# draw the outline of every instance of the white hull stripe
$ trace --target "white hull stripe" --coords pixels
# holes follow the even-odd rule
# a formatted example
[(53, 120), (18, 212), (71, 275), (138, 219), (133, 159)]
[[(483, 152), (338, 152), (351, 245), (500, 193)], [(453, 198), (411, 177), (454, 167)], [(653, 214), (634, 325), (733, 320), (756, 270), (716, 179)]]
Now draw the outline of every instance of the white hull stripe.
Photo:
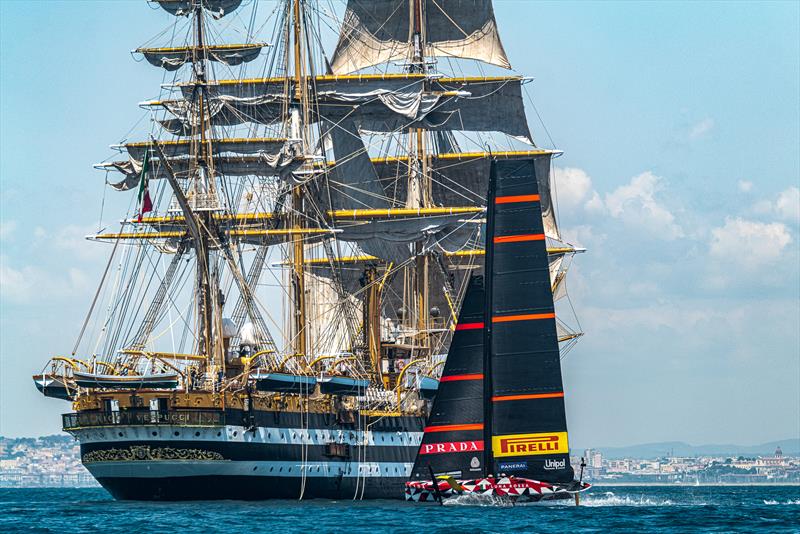
[(378, 478), (383, 477), (401, 477), (406, 478), (410, 475), (413, 464), (398, 462), (310, 462), (304, 465), (298, 462), (286, 461), (234, 461), (220, 460), (204, 461), (184, 460), (160, 461), (131, 461), (93, 462), (85, 465), (95, 478), (150, 478), (212, 476), (294, 477), (299, 479), (305, 471), (306, 478), (321, 477), (326, 478), (342, 476), (345, 478), (360, 477)]
[(83, 444), (134, 441), (181, 441), (272, 444), (277, 445), (325, 445), (329, 443), (343, 443), (355, 446), (365, 445), (372, 446), (420, 446), (423, 432), (378, 432), (358, 430), (303, 429), (295, 428), (257, 427), (255, 431), (247, 431), (246, 427), (229, 425), (222, 427), (187, 427), (167, 425), (157, 426), (123, 426), (79, 429), (72, 432)]

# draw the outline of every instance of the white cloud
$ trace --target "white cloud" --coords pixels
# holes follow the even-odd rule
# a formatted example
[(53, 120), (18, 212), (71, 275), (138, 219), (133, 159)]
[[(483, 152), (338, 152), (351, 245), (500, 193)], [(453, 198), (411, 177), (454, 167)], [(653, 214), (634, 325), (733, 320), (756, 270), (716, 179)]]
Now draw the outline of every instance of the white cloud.
[(68, 261), (101, 262), (108, 257), (110, 250), (107, 244), (87, 241), (85, 236), (97, 233), (96, 225), (81, 226), (77, 225), (67, 225), (57, 229), (52, 233), (40, 227), (34, 228), (34, 236), (38, 241), (39, 245), (60, 251)]
[(711, 229), (710, 254), (713, 258), (725, 262), (725, 267), (735, 271), (739, 267), (752, 271), (769, 264), (773, 263), (781, 257), (785, 248), (791, 243), (792, 237), (786, 225), (779, 223), (765, 223), (737, 218), (727, 218), (723, 226)]
[(88, 227), (86, 228), (74, 225), (68, 225), (58, 229), (53, 238), (53, 245), (62, 250), (74, 253), (78, 255), (85, 255), (87, 250), (91, 248), (94, 244), (86, 241), (85, 236), (89, 234)]
[(555, 167), (553, 179), (556, 185), (559, 207), (563, 209), (571, 209), (580, 206), (590, 195), (593, 191), (592, 186), (592, 181), (588, 174), (582, 169), (569, 167), (565, 168)]
[(775, 203), (775, 210), (778, 216), (785, 220), (795, 222), (800, 221), (800, 188), (792, 186), (780, 193)]
[(746, 193), (751, 191), (753, 187), (753, 183), (751, 181), (743, 180), (739, 180), (738, 185), (739, 190)]
[(15, 231), (17, 227), (16, 221), (10, 220), (8, 221), (0, 221), (0, 240), (5, 240), (11, 237), (11, 236)]
[(783, 220), (796, 223), (800, 222), (800, 187), (792, 186), (780, 193), (774, 202), (769, 200), (761, 200), (753, 204), (752, 211), (757, 214), (777, 217)]
[(709, 133), (713, 129), (715, 124), (713, 118), (706, 118), (691, 126), (689, 133), (689, 138), (693, 140), (703, 137)]
[(606, 234), (598, 233), (596, 227), (585, 225), (576, 225), (578, 226), (563, 227), (560, 229), (562, 238), (567, 242), (576, 246), (592, 248), (601, 246), (607, 239)]
[(0, 299), (18, 303), (30, 303), (37, 299), (72, 296), (83, 294), (90, 290), (90, 281), (84, 272), (76, 268), (70, 268), (58, 273), (48, 272), (36, 266), (28, 265), (16, 268), (11, 265), (7, 256), (3, 255), (0, 258)]
[(676, 224), (674, 215), (656, 200), (656, 194), (663, 188), (661, 178), (648, 171), (632, 178), (629, 184), (621, 186), (612, 192), (605, 195), (605, 206), (612, 217), (619, 219), (629, 225), (643, 229), (656, 238), (671, 240), (684, 236), (682, 229)]

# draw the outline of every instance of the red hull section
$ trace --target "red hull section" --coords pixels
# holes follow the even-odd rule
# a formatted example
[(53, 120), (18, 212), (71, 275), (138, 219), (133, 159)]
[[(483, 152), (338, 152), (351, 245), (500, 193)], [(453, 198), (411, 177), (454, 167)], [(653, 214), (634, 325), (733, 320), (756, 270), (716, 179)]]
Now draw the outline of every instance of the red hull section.
[(439, 496), (444, 499), (467, 495), (473, 495), (504, 498), (516, 502), (534, 502), (548, 500), (568, 499), (574, 495), (589, 488), (590, 484), (584, 483), (567, 486), (557, 485), (530, 479), (511, 476), (505, 476), (497, 478), (491, 477), (463, 481), (447, 478), (437, 480), (438, 496), (433, 481), (408, 481), (405, 486), (405, 496), (406, 500), (417, 502), (432, 502), (438, 500)]

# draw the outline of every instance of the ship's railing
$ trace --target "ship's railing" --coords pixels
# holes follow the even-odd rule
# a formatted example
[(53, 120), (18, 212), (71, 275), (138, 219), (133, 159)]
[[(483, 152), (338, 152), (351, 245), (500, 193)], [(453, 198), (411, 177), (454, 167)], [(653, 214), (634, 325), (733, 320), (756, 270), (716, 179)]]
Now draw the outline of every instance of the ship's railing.
[(166, 411), (144, 410), (126, 410), (122, 411), (106, 411), (69, 413), (61, 415), (64, 431), (83, 428), (117, 426), (139, 426), (162, 425), (199, 426), (225, 426), (224, 412), (211, 410), (170, 410)]

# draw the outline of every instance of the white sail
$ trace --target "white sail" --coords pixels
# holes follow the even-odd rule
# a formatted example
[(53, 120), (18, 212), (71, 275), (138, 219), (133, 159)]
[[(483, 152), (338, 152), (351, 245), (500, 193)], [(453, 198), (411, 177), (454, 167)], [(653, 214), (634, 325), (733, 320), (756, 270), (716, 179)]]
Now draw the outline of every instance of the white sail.
[[(411, 59), (415, 51), (412, 35), (414, 26), (412, 11), (413, 1), (405, 0), (349, 0), (344, 18), (339, 41), (332, 60), (332, 69), (335, 74), (349, 73), (386, 62)], [(511, 67), (500, 40), (491, 0), (422, 0), (423, 19), (423, 32), (426, 56), (465, 58), (478, 60), (505, 68)]]

